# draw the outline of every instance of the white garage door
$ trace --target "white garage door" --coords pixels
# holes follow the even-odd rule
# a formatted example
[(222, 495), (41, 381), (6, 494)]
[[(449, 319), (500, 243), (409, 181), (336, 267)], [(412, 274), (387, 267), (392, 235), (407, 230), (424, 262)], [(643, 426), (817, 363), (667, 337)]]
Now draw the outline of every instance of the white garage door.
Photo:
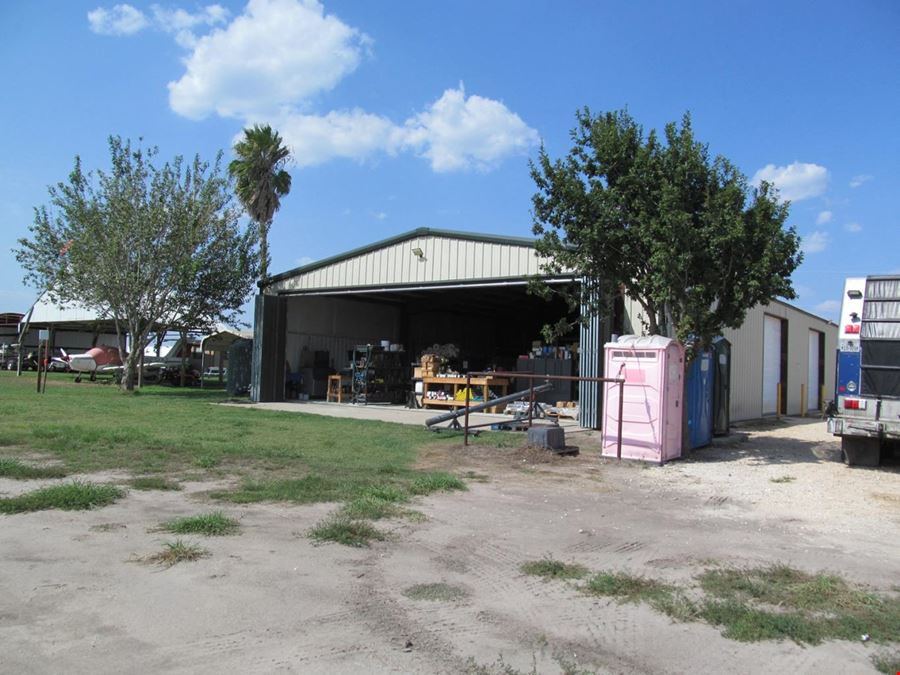
[(781, 372), (781, 333), (782, 327), (780, 318), (765, 315), (764, 320), (763, 391), (763, 414), (775, 414), (777, 410), (777, 390)]
[(808, 377), (807, 394), (807, 410), (816, 410), (819, 406), (819, 394), (821, 383), (819, 379), (820, 345), (820, 332), (810, 330), (809, 336)]

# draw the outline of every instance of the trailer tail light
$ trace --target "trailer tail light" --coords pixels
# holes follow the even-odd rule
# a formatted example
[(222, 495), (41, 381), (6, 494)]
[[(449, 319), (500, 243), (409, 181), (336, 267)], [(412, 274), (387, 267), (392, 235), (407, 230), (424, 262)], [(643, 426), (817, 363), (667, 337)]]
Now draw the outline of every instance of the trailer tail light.
[(847, 324), (849, 325), (845, 325), (844, 332), (847, 334), (860, 334), (860, 325)]
[(858, 399), (844, 399), (844, 408), (852, 410), (865, 410), (867, 407), (867, 401)]

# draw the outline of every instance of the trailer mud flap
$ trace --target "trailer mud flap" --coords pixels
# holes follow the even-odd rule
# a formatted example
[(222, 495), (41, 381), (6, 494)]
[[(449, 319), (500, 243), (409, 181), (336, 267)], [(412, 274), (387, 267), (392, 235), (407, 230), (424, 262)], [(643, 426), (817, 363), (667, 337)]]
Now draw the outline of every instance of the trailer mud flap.
[(850, 436), (843, 436), (841, 445), (843, 460), (849, 466), (855, 466), (876, 467), (880, 465), (881, 445), (881, 440), (878, 438)]

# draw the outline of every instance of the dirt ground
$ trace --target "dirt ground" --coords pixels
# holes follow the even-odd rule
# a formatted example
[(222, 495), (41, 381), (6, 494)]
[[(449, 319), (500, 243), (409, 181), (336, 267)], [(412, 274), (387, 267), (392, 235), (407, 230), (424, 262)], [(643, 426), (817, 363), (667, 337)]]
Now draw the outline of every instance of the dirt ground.
[[(366, 550), (311, 543), (304, 533), (337, 505), (292, 506), (274, 503), (224, 507), (205, 498), (211, 484), (188, 483), (184, 492), (131, 492), (119, 503), (89, 512), (46, 512), (0, 517), (0, 672), (359, 673), (562, 672), (566, 666), (599, 673), (873, 672), (871, 643), (834, 641), (810, 648), (788, 642), (738, 643), (722, 637), (717, 629), (701, 623), (677, 623), (647, 607), (585, 596), (568, 584), (543, 582), (518, 571), (523, 562), (547, 556), (599, 570), (627, 571), (672, 581), (688, 580), (713, 561), (737, 566), (783, 562), (808, 571), (830, 570), (879, 590), (891, 590), (900, 578), (900, 473), (895, 469), (850, 469), (839, 462), (839, 449), (818, 420), (746, 429), (728, 441), (662, 467), (599, 460), (595, 440), (586, 434), (569, 434), (568, 441), (582, 449), (578, 457), (560, 458), (518, 450), (467, 449), (451, 443), (422, 457), (422, 465), (470, 472), (468, 492), (430, 496), (414, 506), (428, 517), (424, 522), (379, 522), (393, 537)], [(133, 561), (156, 551), (168, 537), (152, 530), (160, 521), (216, 508), (241, 520), (239, 536), (198, 539), (212, 557), (163, 569)], [(446, 583), (464, 592), (464, 597), (444, 601), (408, 598), (403, 592), (415, 584)], [(0, 494), (10, 495), (34, 488), (37, 483), (0, 479)], [(95, 475), (92, 480), (124, 480), (127, 476)]]

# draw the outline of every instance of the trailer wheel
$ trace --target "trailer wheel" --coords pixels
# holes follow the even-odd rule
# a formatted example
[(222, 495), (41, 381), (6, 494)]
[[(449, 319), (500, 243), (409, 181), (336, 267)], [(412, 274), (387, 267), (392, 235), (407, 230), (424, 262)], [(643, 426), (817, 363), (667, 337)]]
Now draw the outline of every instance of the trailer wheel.
[(868, 437), (847, 436), (843, 436), (841, 441), (842, 457), (845, 463), (849, 466), (860, 466), (877, 467), (880, 463), (881, 448), (882, 444), (881, 439)]

